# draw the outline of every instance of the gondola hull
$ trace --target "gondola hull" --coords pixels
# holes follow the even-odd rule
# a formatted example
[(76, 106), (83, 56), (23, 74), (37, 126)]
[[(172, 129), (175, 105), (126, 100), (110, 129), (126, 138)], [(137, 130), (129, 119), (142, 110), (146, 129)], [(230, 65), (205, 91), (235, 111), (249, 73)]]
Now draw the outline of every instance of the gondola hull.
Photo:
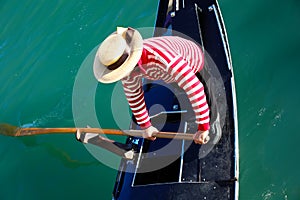
[[(211, 111), (211, 117), (210, 142), (205, 145), (196, 145), (191, 141), (159, 139), (153, 142), (139, 138), (129, 137), (126, 142), (137, 145), (137, 153), (135, 159), (130, 161), (123, 159), (120, 164), (113, 193), (113, 199), (194, 199), (238, 199), (238, 144), (237, 113), (234, 81), (231, 57), (224, 24), (217, 1), (213, 0), (204, 0), (174, 1), (172, 10), (168, 13), (168, 1), (161, 0), (159, 4), (154, 35), (158, 36), (166, 34), (177, 35), (190, 39), (201, 45), (205, 54), (205, 68), (197, 75), (204, 84)], [(184, 91), (175, 84), (166, 84), (160, 81), (144, 81), (145, 100), (151, 116), (153, 114), (152, 124), (162, 131), (195, 133), (198, 127), (194, 122), (194, 114)], [(133, 119), (131, 129), (140, 129)], [(159, 28), (165, 26), (165, 29)]]

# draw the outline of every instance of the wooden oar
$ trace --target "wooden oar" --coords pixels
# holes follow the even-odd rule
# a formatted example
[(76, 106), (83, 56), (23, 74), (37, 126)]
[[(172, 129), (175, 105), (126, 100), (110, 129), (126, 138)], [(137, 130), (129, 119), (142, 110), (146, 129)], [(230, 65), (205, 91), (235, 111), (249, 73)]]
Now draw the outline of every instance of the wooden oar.
[[(114, 129), (110, 129), (90, 128), (37, 128), (25, 128), (13, 126), (9, 124), (0, 124), (0, 134), (10, 136), (16, 137), (21, 136), (28, 136), (35, 135), (48, 134), (52, 134), (56, 133), (57, 134), (70, 133), (74, 134), (79, 129), (81, 133), (85, 132), (86, 133), (96, 133), (101, 134), (116, 135), (129, 136), (142, 137), (144, 131), (140, 130), (122, 130), (124, 131)], [(189, 140), (193, 140), (193, 134), (184, 133), (168, 132), (159, 132), (155, 134), (155, 137), (160, 138), (178, 139)]]

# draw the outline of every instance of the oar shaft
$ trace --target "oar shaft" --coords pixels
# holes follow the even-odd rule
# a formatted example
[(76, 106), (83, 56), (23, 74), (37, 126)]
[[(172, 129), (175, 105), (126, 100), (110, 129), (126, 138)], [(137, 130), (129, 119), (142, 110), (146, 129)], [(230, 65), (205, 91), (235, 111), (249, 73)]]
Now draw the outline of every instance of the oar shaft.
[(79, 129), (81, 133), (82, 132), (85, 132), (103, 134), (121, 135), (125, 135), (122, 131), (113, 129), (108, 129), (92, 128), (19, 128), (16, 133), (15, 136), (23, 136), (38, 135), (52, 133), (74, 133)]
[(52, 133), (74, 133), (76, 132), (76, 128), (18, 128), (14, 136), (23, 136), (38, 135)]
[[(124, 131), (113, 129), (88, 128), (18, 128), (14, 136), (23, 136), (38, 135), (52, 133), (75, 133), (79, 129), (81, 133), (82, 132), (95, 133), (100, 134), (117, 135), (129, 136), (142, 137), (143, 135), (143, 131), (141, 130), (124, 130)], [(168, 132), (158, 132), (155, 136), (159, 138), (167, 138), (172, 139), (172, 138), (176, 139), (193, 140), (193, 135), (191, 134), (182, 133)]]

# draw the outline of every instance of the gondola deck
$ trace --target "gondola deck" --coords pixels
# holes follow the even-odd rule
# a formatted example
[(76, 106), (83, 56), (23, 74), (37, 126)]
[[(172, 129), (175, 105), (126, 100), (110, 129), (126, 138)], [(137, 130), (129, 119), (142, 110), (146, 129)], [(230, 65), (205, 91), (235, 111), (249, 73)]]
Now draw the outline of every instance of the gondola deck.
[[(233, 74), (230, 53), (225, 29), (217, 1), (212, 0), (173, 1), (172, 20), (168, 29), (172, 29), (172, 35), (178, 35), (192, 39), (202, 46), (205, 51), (206, 64), (199, 77), (206, 87), (206, 91), (211, 109), (211, 118), (212, 122), (210, 131), (211, 141), (205, 145), (197, 145), (190, 141), (179, 140), (159, 139), (153, 142), (139, 138), (128, 137), (127, 143), (135, 143), (138, 147), (138, 152), (134, 160), (130, 161), (122, 159), (113, 192), (113, 199), (190, 199), (194, 198), (201, 199), (238, 199), (238, 146), (237, 115)], [(194, 123), (193, 112), (185, 94), (181, 89), (172, 84), (168, 85), (160, 81), (150, 82), (146, 80), (144, 84), (145, 100), (151, 115), (156, 115), (152, 119), (152, 124), (162, 131), (181, 132), (196, 133), (196, 124)], [(154, 36), (165, 34), (159, 27), (166, 25), (168, 2), (161, 0), (159, 4)], [(140, 129), (133, 121), (131, 127), (133, 129)]]

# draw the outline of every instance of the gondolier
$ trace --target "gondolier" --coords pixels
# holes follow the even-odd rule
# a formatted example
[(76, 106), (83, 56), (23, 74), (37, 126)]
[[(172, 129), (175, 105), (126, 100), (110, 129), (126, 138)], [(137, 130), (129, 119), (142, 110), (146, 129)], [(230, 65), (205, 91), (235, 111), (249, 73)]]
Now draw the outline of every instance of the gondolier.
[(100, 83), (112, 83), (121, 80), (123, 85), (124, 91), (130, 107), (134, 116), (141, 128), (145, 130), (144, 137), (153, 140), (155, 139), (155, 132), (159, 131), (152, 126), (144, 100), (144, 95), (142, 87), (142, 78), (153, 80), (162, 80), (167, 83), (175, 82), (186, 92), (196, 116), (196, 122), (198, 125), (198, 130), (194, 135), (194, 139), (195, 143), (203, 144), (207, 142), (206, 137), (208, 136), (209, 124), (209, 108), (207, 103), (203, 85), (199, 80), (195, 74), (203, 68), (204, 64), (204, 58), (203, 53), (200, 47), (192, 41), (182, 38), (174, 36), (169, 36), (155, 37), (143, 40), (139, 32), (132, 28), (124, 28), (118, 27), (117, 31), (108, 36), (101, 44), (96, 54), (93, 67), (95, 76)]

